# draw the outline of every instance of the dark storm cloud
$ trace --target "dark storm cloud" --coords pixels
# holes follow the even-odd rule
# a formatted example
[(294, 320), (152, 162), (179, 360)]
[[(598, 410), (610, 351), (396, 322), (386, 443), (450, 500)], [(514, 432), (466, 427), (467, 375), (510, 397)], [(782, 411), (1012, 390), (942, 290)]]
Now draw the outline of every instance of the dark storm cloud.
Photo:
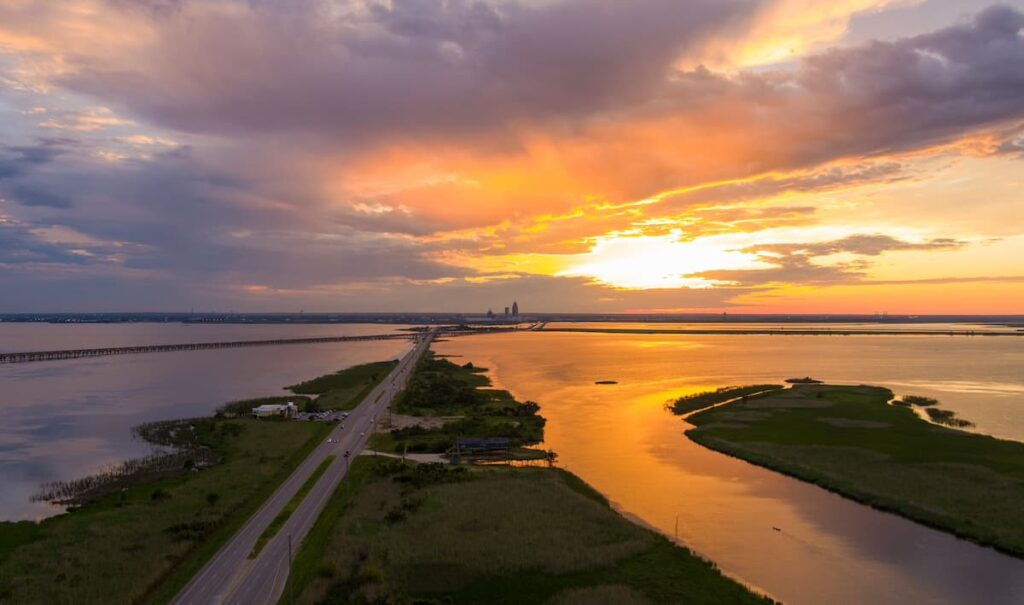
[(814, 263), (809, 257), (799, 255), (765, 259), (776, 266), (771, 268), (743, 270), (716, 270), (703, 272), (689, 276), (724, 282), (736, 287), (748, 287), (783, 284), (821, 285), (851, 282), (862, 278), (867, 267), (863, 262), (853, 262), (827, 266)]
[(766, 244), (744, 248), (743, 252), (758, 254), (759, 260), (774, 266), (764, 269), (707, 271), (689, 276), (722, 281), (736, 286), (749, 287), (771, 284), (826, 284), (859, 282), (871, 266), (862, 258), (840, 263), (820, 264), (815, 259), (844, 253), (864, 257), (873, 257), (892, 251), (944, 251), (953, 250), (966, 246), (965, 242), (947, 238), (939, 238), (918, 242), (909, 242), (881, 234), (861, 234), (827, 242)]
[[(76, 253), (76, 249), (89, 251), (90, 246), (71, 245), (48, 242), (33, 232), (29, 226), (0, 217), (0, 265), (29, 265), (44, 264), (83, 265), (94, 261), (93, 257), (86, 254)], [(92, 252), (103, 252), (98, 249), (93, 249)]]
[[(26, 206), (29, 201), (61, 211), (22, 226), (6, 237), (8, 262), (44, 262), (81, 264), (85, 260), (61, 248), (31, 241), (28, 228), (64, 226), (110, 247), (125, 268), (150, 271), (189, 280), (196, 284), (226, 280), (238, 284), (273, 284), (284, 289), (377, 278), (400, 277), (420, 280), (462, 276), (468, 272), (423, 258), (424, 248), (410, 239), (369, 234), (305, 211), (301, 204), (269, 203), (260, 197), (257, 184), (208, 168), (186, 149), (177, 149), (146, 161), (129, 161), (98, 171), (93, 164), (66, 164), (48, 167), (45, 193), (24, 187), (14, 189), (13, 199)], [(60, 202), (74, 198), (74, 206)]]
[(250, 11), (200, 11), (186, 19), (172, 16), (158, 19), (160, 38), (152, 51), (115, 68), (83, 59), (76, 72), (62, 80), (66, 86), (111, 100), (159, 124), (191, 132), (248, 134), (281, 131), (344, 137), (338, 144), (351, 144), (395, 136), (452, 135), (500, 129), (515, 120), (542, 121), (553, 117), (585, 115), (597, 110), (643, 99), (662, 82), (666, 71), (683, 50), (751, 12), (754, 0), (640, 0), (632, 2), (569, 0), (530, 6), (507, 2), (495, 7), (483, 2), (400, 0), (388, 4), (374, 3), (369, 13), (329, 20), (316, 3), (301, 3), (299, 7), (270, 3), (255, 3)]
[(24, 206), (35, 206), (55, 208), (69, 208), (72, 204), (71, 198), (63, 195), (57, 195), (35, 187), (29, 186), (16, 186), (11, 189), (9, 193), (13, 197), (14, 201)]
[(939, 141), (975, 128), (994, 125), (1024, 116), (1024, 37), (1020, 36), (1024, 15), (1013, 8), (998, 5), (982, 10), (971, 22), (943, 29), (933, 33), (889, 43), (877, 42), (855, 48), (832, 51), (807, 59), (796, 83), (812, 95), (803, 105), (813, 117), (815, 101), (825, 101), (826, 116), (841, 125), (834, 140), (822, 141), (829, 147), (814, 151), (814, 155), (835, 153), (835, 147), (856, 153), (881, 152), (909, 149)]
[(783, 176), (768, 176), (746, 181), (702, 187), (692, 190), (665, 196), (660, 207), (665, 209), (686, 208), (703, 204), (732, 204), (771, 197), (786, 193), (816, 193), (871, 184), (891, 183), (909, 178), (903, 165), (893, 162), (883, 162), (848, 166), (834, 166), (802, 174)]
[(855, 235), (833, 241), (813, 243), (789, 243), (761, 245), (745, 249), (744, 251), (762, 254), (767, 253), (787, 255), (799, 254), (816, 257), (844, 253), (866, 256), (876, 256), (889, 251), (923, 251), (950, 250), (962, 247), (967, 243), (949, 238), (939, 238), (918, 242), (908, 242), (883, 234), (867, 234), (863, 235)]
[(45, 141), (33, 146), (12, 146), (0, 147), (0, 180), (16, 177), (24, 174), (34, 168), (52, 162), (66, 150), (62, 141), (52, 140), (54, 141)]
[(461, 1), (400, 0), (389, 5), (374, 4), (368, 13), (325, 22), (317, 3), (304, 3), (285, 11), (276, 4), (258, 4), (248, 13), (209, 10), (183, 19), (173, 11), (159, 19), (160, 37), (151, 51), (114, 68), (84, 60), (65, 85), (105, 98), (157, 123), (184, 131), (244, 135), (274, 132), (295, 132), (330, 137), (336, 146), (349, 147), (390, 138), (485, 136), (519, 123), (544, 124), (556, 118), (571, 126), (604, 113), (650, 111), (682, 116), (724, 103), (737, 103), (736, 125), (750, 128), (751, 137), (772, 137), (755, 143), (795, 166), (841, 157), (916, 148), (1024, 115), (1024, 40), (1019, 34), (1024, 16), (1013, 8), (997, 5), (982, 11), (971, 21), (917, 37), (833, 50), (806, 58), (794, 73), (751, 73), (731, 78), (701, 69), (680, 73), (672, 64), (688, 48), (754, 14), (760, 3), (659, 0), (627, 2), (569, 0), (532, 6)]
[[(117, 0), (113, 6), (147, 16), (153, 44), (121, 56), (72, 54), (57, 84), (91, 95), (128, 118), (189, 133), (226, 135), (190, 139), (217, 149), (178, 149), (146, 159), (112, 163), (81, 160), (67, 140), (0, 148), (0, 196), (12, 203), (2, 211), (24, 213), (23, 223), (0, 223), (0, 265), (66, 264), (70, 267), (116, 263), (159, 282), (149, 291), (144, 280), (126, 276), (75, 277), (74, 292), (85, 300), (108, 300), (114, 291), (141, 307), (208, 296), (232, 301), (213, 284), (260, 285), (299, 290), (323, 285), (410, 280), (389, 295), (425, 297), (404, 307), (480, 307), (472, 292), (504, 296), (523, 290), (564, 310), (573, 300), (615, 299), (608, 308), (715, 306), (741, 289), (687, 293), (620, 294), (570, 279), (529, 277), (483, 284), (462, 280), (471, 272), (430, 259), (439, 246), (392, 234), (431, 234), (453, 226), (398, 206), (377, 211), (373, 199), (332, 200), (312, 175), (277, 173), (278, 167), (311, 162), (336, 149), (356, 156), (381, 141), (470, 142), (469, 154), (511, 154), (520, 142), (512, 134), (519, 126), (538, 127), (557, 144), (562, 138), (590, 143), (590, 127), (644, 120), (671, 119), (692, 129), (692, 147), (682, 147), (660, 176), (666, 188), (705, 182), (701, 168), (692, 179), (679, 167), (700, 159), (717, 136), (751, 152), (733, 165), (724, 157), (722, 180), (795, 167), (805, 173), (711, 187), (667, 197), (650, 211), (670, 213), (696, 205), (737, 203), (792, 191), (816, 192), (907, 177), (900, 161), (813, 169), (835, 159), (913, 150), (1024, 119), (1024, 15), (1008, 7), (989, 7), (970, 21), (923, 36), (830, 51), (803, 60), (793, 71), (723, 75), (705, 69), (677, 70), (677, 58), (726, 29), (741, 28), (760, 1), (568, 0), (538, 4), (411, 0), (372, 4), (368, 11), (332, 17), (316, 2), (250, 2), (251, 10), (222, 10), (222, 3)], [(779, 244), (750, 249), (775, 267), (762, 271), (708, 272), (705, 277), (741, 283), (823, 283), (861, 279), (864, 262), (824, 266), (814, 259), (843, 252), (871, 258), (887, 251), (952, 249), (962, 244), (949, 239), (914, 244), (878, 234), (816, 244)], [(619, 155), (585, 157), (595, 173), (631, 175), (638, 196), (657, 191), (647, 173), (628, 168), (652, 163), (644, 145), (618, 146)], [(754, 228), (808, 221), (812, 207), (756, 211), (746, 209), (706, 211), (704, 220), (746, 220)], [(91, 248), (44, 241), (37, 230), (62, 226), (101, 242)], [(5, 292), (30, 283), (37, 293), (58, 293), (60, 283), (22, 272), (5, 276)], [(728, 119), (710, 124), (707, 112), (720, 108)], [(317, 139), (319, 146), (299, 145), (290, 134)], [(1007, 154), (1021, 150), (1019, 137), (1003, 143)], [(447, 285), (407, 285), (441, 278), (457, 280)], [(685, 139), (668, 123), (665, 138)], [(482, 252), (477, 239), (459, 245)]]

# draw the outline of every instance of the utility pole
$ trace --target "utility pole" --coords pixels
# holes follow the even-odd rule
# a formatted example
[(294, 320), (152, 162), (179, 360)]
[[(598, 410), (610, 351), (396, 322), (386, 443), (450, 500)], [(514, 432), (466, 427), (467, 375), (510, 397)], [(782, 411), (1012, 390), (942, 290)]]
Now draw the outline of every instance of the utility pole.
[(288, 576), (287, 581), (289, 589), (289, 601), (290, 605), (294, 605), (293, 583), (292, 572), (292, 534), (289, 532), (288, 539)]

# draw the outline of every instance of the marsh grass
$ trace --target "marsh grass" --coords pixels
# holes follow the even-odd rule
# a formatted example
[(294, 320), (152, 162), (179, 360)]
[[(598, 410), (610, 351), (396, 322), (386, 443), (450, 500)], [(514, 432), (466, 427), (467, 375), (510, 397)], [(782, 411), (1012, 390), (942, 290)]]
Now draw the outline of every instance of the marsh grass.
[(335, 455), (328, 455), (320, 464), (289, 501), (281, 511), (270, 523), (257, 540), (248, 558), (253, 559), (260, 553), (263, 548), (278, 532), (291, 515), (295, 511), (330, 465), (335, 459)]
[(667, 404), (667, 408), (677, 415), (681, 415), (698, 410), (739, 397), (750, 396), (760, 392), (782, 389), (781, 385), (762, 384), (764, 385), (755, 385), (728, 387), (724, 387), (711, 391), (706, 391), (683, 396)]
[(964, 428), (973, 426), (972, 422), (956, 417), (955, 412), (948, 410), (929, 407), (924, 410), (929, 418), (934, 422), (944, 425), (956, 428)]
[[(820, 485), (840, 494), (1018, 556), (1024, 556), (1024, 525), (1021, 521), (1020, 503), (1024, 501), (1024, 444), (939, 426), (922, 419), (910, 407), (887, 405), (893, 394), (888, 389), (866, 386), (821, 386), (801, 386), (746, 402), (740, 401), (699, 413), (688, 418), (695, 427), (686, 434), (696, 442), (737, 457)], [(927, 405), (929, 414), (943, 412)]]
[(358, 365), (287, 387), (294, 393), (304, 395), (318, 395), (314, 403), (316, 408), (324, 410), (350, 410), (356, 407), (380, 381), (384, 379), (397, 364), (397, 361), (382, 361)]
[(0, 524), (0, 596), (2, 603), (88, 604), (166, 602), (210, 556), (237, 529), (322, 438), (329, 425), (317, 423), (269, 423), (240, 419), (212, 421), (210, 446), (222, 456), (222, 462), (210, 468), (129, 487), (69, 513), (46, 519), (29, 531), (21, 524)]
[[(375, 435), (370, 444), (377, 450), (399, 453), (443, 453), (450, 449), (458, 437), (507, 437), (515, 448), (543, 442), (545, 419), (538, 414), (540, 407), (534, 402), (517, 402), (508, 391), (493, 388), (484, 368), (474, 366), (471, 362), (460, 366), (429, 351), (418, 364), (409, 381), (407, 388), (398, 396), (395, 408), (399, 413), (425, 417), (454, 416), (459, 417), (436, 427), (413, 426), (392, 430), (387, 435)], [(525, 458), (539, 457), (526, 453)]]
[[(653, 532), (633, 524), (614, 512), (603, 498), (576, 477), (557, 469), (462, 468), (456, 476), (442, 467), (423, 471), (407, 470), (388, 476), (389, 468), (376, 461), (376, 471), (363, 473), (360, 489), (344, 511), (323, 529), (330, 539), (305, 543), (298, 559), (307, 558), (306, 548), (315, 549), (319, 573), (306, 572), (298, 603), (364, 603), (383, 602), (454, 603), (540, 603), (556, 597), (567, 603), (629, 595), (628, 602), (699, 603), (756, 603), (765, 601), (723, 576), (709, 564)], [(405, 478), (419, 473), (427, 475), (423, 481)]]

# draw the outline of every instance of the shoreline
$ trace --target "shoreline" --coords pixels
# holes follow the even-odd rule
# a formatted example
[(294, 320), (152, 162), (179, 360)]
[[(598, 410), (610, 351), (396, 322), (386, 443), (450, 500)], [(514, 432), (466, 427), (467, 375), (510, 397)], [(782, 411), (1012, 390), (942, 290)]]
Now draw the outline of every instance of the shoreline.
[[(1005, 464), (1003, 449), (1024, 447), (1020, 442), (946, 426), (921, 416), (915, 408), (894, 406), (892, 392), (882, 387), (831, 385), (794, 386), (747, 399), (736, 398), (681, 415), (685, 426), (684, 435), (692, 442), (710, 450), (815, 486), (873, 509), (894, 515), (1016, 559), (1024, 559), (1024, 547), (1003, 534), (1009, 529), (986, 517), (993, 525), (981, 525), (975, 516), (982, 512), (1000, 517), (986, 508), (984, 499), (974, 500), (975, 514), (964, 514), (957, 505), (971, 505), (971, 501), (951, 503), (942, 497), (942, 485), (958, 479), (948, 477), (952, 470), (941, 472), (941, 468), (960, 466), (995, 474), (983, 461), (999, 466)], [(847, 391), (870, 390), (889, 393), (885, 401), (858, 402), (864, 406), (878, 404), (882, 407), (872, 421), (850, 420), (830, 414), (814, 415), (826, 411), (831, 412), (842, 403), (819, 405), (820, 397), (798, 406), (785, 406), (786, 399), (803, 398), (818, 391), (842, 394)], [(827, 453), (850, 450), (877, 457), (866, 462), (879, 465), (871, 474), (878, 477), (888, 472), (899, 478), (901, 473), (921, 473), (908, 476), (920, 482), (918, 495), (910, 498), (883, 482), (873, 485), (852, 471), (842, 474), (845, 467), (825, 458)], [(949, 454), (942, 441), (950, 439), (973, 439), (976, 451), (971, 462), (928, 457), (926, 461), (901, 457), (894, 442), (913, 438), (931, 442), (933, 451)], [(871, 436), (878, 452), (857, 441), (855, 446), (829, 438), (809, 439), (802, 423), (804, 415), (820, 421), (813, 431), (818, 433), (836, 428), (840, 431), (867, 430), (876, 432)], [(770, 415), (781, 413), (794, 417), (784, 429), (772, 424)], [(758, 430), (755, 442), (742, 437), (744, 429)], [(898, 430), (888, 442), (877, 438), (886, 430)], [(768, 403), (749, 405), (751, 401), (769, 402), (773, 398), (783, 398), (777, 408)], [(999, 481), (989, 485), (976, 484), (975, 489), (1000, 489)], [(1014, 471), (1008, 470), (999, 480), (1012, 483)], [(713, 434), (716, 430), (731, 435), (732, 439)], [(909, 424), (899, 417), (904, 414), (912, 415)]]
[[(355, 488), (334, 493), (326, 516), (318, 520), (310, 542), (303, 545), (296, 557), (296, 602), (302, 605), (316, 603), (328, 595), (370, 593), (424, 599), (428, 602), (493, 603), (548, 602), (571, 595), (600, 594), (612, 588), (639, 600), (627, 602), (778, 603), (769, 594), (727, 575), (712, 561), (619, 510), (589, 484), (565, 469), (414, 465), (362, 456), (354, 468)], [(474, 528), (483, 525), (490, 529), (490, 539), (480, 543)], [(394, 547), (404, 552), (396, 566), (388, 552)], [(390, 478), (396, 473), (405, 476), (400, 483)], [(443, 543), (440, 552), (434, 550), (435, 539)], [(533, 552), (528, 560), (515, 553)], [(372, 539), (365, 531), (372, 526)]]
[[(561, 327), (557, 328), (544, 327), (530, 332), (594, 333), (605, 334), (673, 335), (735, 335), (834, 336), (969, 336), (997, 336), (1024, 337), (1024, 331), (1008, 332), (964, 330), (887, 330), (883, 329), (859, 330), (800, 328), (796, 329), (770, 329), (750, 328), (736, 329), (696, 328), (676, 329), (586, 328)], [(516, 330), (507, 330), (511, 333)]]

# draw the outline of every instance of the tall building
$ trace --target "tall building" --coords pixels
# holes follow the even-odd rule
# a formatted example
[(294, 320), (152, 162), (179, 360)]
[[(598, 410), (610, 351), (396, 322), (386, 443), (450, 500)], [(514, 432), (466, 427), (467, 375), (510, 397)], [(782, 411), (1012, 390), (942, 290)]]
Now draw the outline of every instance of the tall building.
[(505, 317), (509, 317), (510, 315), (510, 308), (507, 306), (505, 306), (504, 309), (504, 315)]
[(518, 303), (515, 300), (512, 305), (512, 316), (514, 317), (518, 317), (519, 313)]

